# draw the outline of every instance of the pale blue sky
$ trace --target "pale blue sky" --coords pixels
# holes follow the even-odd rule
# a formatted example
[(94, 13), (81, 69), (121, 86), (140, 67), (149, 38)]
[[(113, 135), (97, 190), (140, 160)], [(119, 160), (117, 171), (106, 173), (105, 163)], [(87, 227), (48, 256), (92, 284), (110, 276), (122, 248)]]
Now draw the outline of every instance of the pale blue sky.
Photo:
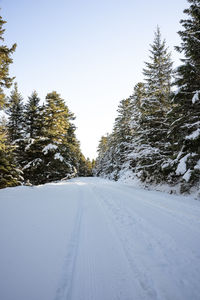
[(6, 21), (5, 43), (10, 46), (14, 41), (18, 45), (14, 57), (14, 62), (10, 70), (15, 77), (25, 101), (35, 88), (42, 101), (48, 92), (55, 90), (64, 98), (71, 111), (76, 115), (77, 136), (80, 141), (83, 154), (93, 159), (96, 155), (96, 149), (101, 136), (111, 131), (119, 101), (132, 93), (134, 85), (143, 79), (142, 72), (144, 61), (148, 60), (149, 44), (153, 41), (156, 25), (160, 26), (162, 35), (166, 40), (176, 66), (180, 55), (174, 51), (174, 46), (181, 42), (177, 32), (181, 27), (179, 21), (184, 15), (182, 10), (189, 6), (187, 0), (170, 0), (166, 1), (156, 0), (104, 0), (98, 1), (38, 0), (0, 0), (1, 14)]

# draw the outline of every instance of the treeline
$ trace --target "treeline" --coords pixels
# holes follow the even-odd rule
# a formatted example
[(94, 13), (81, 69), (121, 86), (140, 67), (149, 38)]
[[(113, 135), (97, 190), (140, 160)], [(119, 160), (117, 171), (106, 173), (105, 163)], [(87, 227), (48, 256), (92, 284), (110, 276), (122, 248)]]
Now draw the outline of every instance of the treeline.
[(198, 187), (200, 183), (200, 0), (187, 0), (190, 4), (188, 9), (184, 11), (188, 18), (180, 21), (183, 27), (182, 31), (178, 32), (182, 40), (181, 45), (175, 49), (184, 55), (184, 59), (181, 60), (181, 65), (175, 70), (173, 70), (172, 61), (164, 39), (163, 41), (158, 27), (155, 33), (155, 37), (150, 49), (150, 57), (143, 70), (144, 81), (135, 85), (133, 94), (127, 99), (121, 101), (117, 110), (118, 115), (115, 121), (112, 133), (102, 137), (99, 144), (95, 170), (96, 175), (105, 177), (116, 180), (123, 178), (136, 178), (146, 183), (167, 183), (173, 185), (179, 184), (181, 193), (190, 191), (192, 187)]
[[(58, 93), (54, 91), (47, 94), (44, 104), (40, 104), (40, 100), (35, 90), (24, 105), (23, 100), (16, 83), (9, 97), (5, 96), (3, 89), (11, 87), (14, 78), (9, 77), (9, 66), (12, 62), (12, 55), (16, 47), (16, 43), (10, 48), (4, 45), (0, 46), (0, 107), (1, 111), (0, 126), (0, 188), (25, 184), (40, 184), (53, 181), (70, 178), (77, 176), (92, 176), (92, 162), (84, 157), (80, 150), (80, 146), (75, 134), (75, 127), (73, 123), (75, 117)], [(0, 16), (0, 39), (3, 40), (3, 35), (4, 31), (3, 26), (5, 22)], [(5, 116), (1, 115), (4, 110)]]

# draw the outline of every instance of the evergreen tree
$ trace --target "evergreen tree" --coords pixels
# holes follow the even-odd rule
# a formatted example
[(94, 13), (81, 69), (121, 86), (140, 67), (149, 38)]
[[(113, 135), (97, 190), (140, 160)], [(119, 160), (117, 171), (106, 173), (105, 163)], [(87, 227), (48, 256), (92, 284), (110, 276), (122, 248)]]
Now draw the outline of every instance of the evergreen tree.
[(75, 119), (74, 115), (69, 110), (64, 101), (57, 92), (47, 93), (45, 105), (39, 107), (39, 99), (35, 91), (29, 98), (29, 100), (25, 107), (25, 130), (26, 128), (25, 136), (24, 157), (22, 163), (25, 180), (33, 184), (39, 184), (59, 180), (65, 178), (70, 178), (77, 175), (81, 176), (91, 174), (91, 170), (89, 170), (89, 162), (85, 159), (80, 150), (80, 146), (75, 134), (75, 127), (72, 121)]
[(99, 142), (98, 149), (97, 148), (98, 156), (96, 160), (95, 167), (95, 168), (94, 172), (96, 176), (103, 176), (107, 173), (106, 168), (107, 170), (108, 165), (110, 165), (111, 161), (108, 161), (105, 159), (107, 151), (109, 150), (108, 142), (109, 138), (109, 137), (108, 133), (107, 136), (102, 136)]
[(8, 121), (7, 125), (8, 131), (9, 141), (12, 145), (13, 153), (13, 161), (12, 163), (16, 164), (17, 168), (21, 170), (21, 163), (20, 163), (22, 159), (24, 154), (23, 149), (24, 151), (23, 145), (24, 141), (23, 140), (23, 135), (24, 119), (23, 112), (24, 108), (23, 103), (23, 99), (21, 95), (18, 90), (17, 84), (15, 82), (14, 88), (11, 92), (11, 94), (7, 102), (7, 107), (6, 111), (8, 116)]
[(35, 90), (28, 99), (28, 101), (25, 106), (24, 117), (24, 138), (21, 146), (23, 155), (22, 154), (20, 164), (23, 168), (24, 178), (26, 182), (28, 181), (35, 184), (39, 184), (41, 180), (42, 176), (42, 169), (40, 165), (42, 161), (42, 151), (45, 142), (47, 138), (44, 137), (43, 122), (44, 124), (44, 106), (39, 105), (40, 100)]
[(154, 39), (150, 52), (151, 53), (150, 62), (146, 62), (146, 67), (143, 71), (146, 81), (144, 98), (141, 100), (140, 111), (141, 113), (138, 131), (140, 148), (138, 165), (141, 170), (140, 175), (140, 179), (148, 181), (158, 181), (162, 180), (162, 166), (165, 161), (168, 150), (166, 146), (168, 142), (166, 138), (169, 124), (166, 121), (166, 116), (170, 106), (171, 81), (172, 73), (172, 63), (167, 49), (165, 45), (165, 41), (161, 41), (161, 35), (158, 27)]
[[(2, 118), (0, 121), (0, 189), (9, 186), (15, 186), (19, 184), (21, 179), (19, 170), (15, 166), (13, 158), (13, 148), (9, 142), (9, 137), (5, 122)], [(6, 99), (3, 88), (10, 88), (12, 84), (13, 78), (9, 76), (9, 66), (13, 61), (11, 57), (16, 47), (15, 43), (10, 49), (5, 45), (0, 45), (0, 110), (6, 107), (5, 106)], [(3, 35), (5, 30), (3, 27), (5, 22), (0, 15), (0, 41), (4, 41)]]
[[(72, 122), (74, 119), (74, 115), (69, 110), (64, 101), (57, 92), (53, 92), (46, 95), (46, 103), (42, 110), (41, 118), (43, 119), (43, 126), (40, 131), (40, 136), (36, 137), (36, 140), (31, 139), (31, 144), (25, 149), (27, 153), (33, 152), (32, 160), (24, 166), (24, 172), (28, 174), (29, 172), (29, 180), (34, 184), (43, 183), (62, 179), (66, 177), (70, 178), (76, 175), (79, 164), (80, 153), (79, 144), (75, 136), (75, 127)], [(38, 176), (34, 176), (37, 172)]]
[(139, 83), (135, 86), (133, 95), (127, 99), (121, 101), (118, 110), (118, 115), (115, 121), (114, 128), (112, 134), (101, 140), (99, 146), (99, 154), (96, 163), (96, 175), (105, 176), (116, 180), (120, 177), (132, 176), (137, 176), (143, 181), (157, 181), (164, 180), (165, 174), (162, 167), (165, 161), (169, 151), (167, 136), (168, 126), (166, 116), (170, 106), (172, 63), (164, 41), (161, 40), (161, 36), (159, 28), (157, 28), (153, 44), (151, 46), (151, 51), (150, 62), (146, 62), (146, 68), (144, 69), (145, 83)]
[(34, 91), (28, 99), (28, 101), (25, 106), (24, 120), (24, 124), (27, 137), (33, 139), (37, 137), (39, 132), (41, 132), (41, 123), (40, 119), (41, 115), (40, 112), (40, 108), (39, 104), (40, 100), (36, 91)]
[(131, 97), (128, 98), (121, 101), (120, 101), (117, 112), (118, 112), (118, 116), (115, 120), (114, 129), (113, 127), (112, 139), (110, 136), (110, 143), (109, 147), (111, 151), (109, 157), (112, 158), (113, 171), (115, 171), (115, 178), (116, 180), (119, 176), (120, 171), (121, 171), (129, 153), (130, 144), (132, 140), (132, 135), (131, 122), (130, 122), (132, 114), (132, 104)]
[(10, 144), (8, 138), (8, 134), (6, 126), (6, 122), (5, 120), (1, 118), (0, 121), (0, 188), (2, 188), (19, 185), (23, 179), (21, 176), (21, 172), (16, 166), (14, 163), (14, 158), (13, 151), (14, 147)]
[(187, 0), (190, 4), (189, 8), (184, 10), (184, 12), (189, 18), (180, 21), (183, 27), (183, 31), (178, 31), (182, 41), (180, 46), (175, 48), (180, 52), (183, 53), (185, 57), (182, 61), (182, 65), (177, 68), (176, 77), (176, 84), (178, 88), (173, 100), (173, 108), (170, 115), (173, 122), (169, 131), (169, 135), (173, 143), (173, 150), (175, 154), (171, 163), (175, 177), (179, 177), (183, 183), (181, 189), (182, 192), (189, 190), (191, 186), (199, 183), (200, 179), (200, 100), (200, 0)]
[(8, 99), (8, 107), (6, 111), (9, 117), (8, 120), (8, 125), (9, 136), (12, 143), (16, 141), (17, 140), (22, 138), (23, 128), (24, 123), (23, 114), (23, 99), (21, 95), (18, 90), (17, 83), (15, 83), (13, 91), (12, 91), (10, 96)]
[(125, 176), (132, 176), (130, 177), (140, 176), (140, 174), (142, 167), (141, 167), (139, 162), (140, 158), (139, 153), (143, 156), (141, 141), (141, 137), (142, 133), (143, 133), (140, 125), (141, 123), (141, 119), (144, 112), (142, 108), (143, 103), (146, 98), (146, 93), (145, 84), (141, 82), (139, 82), (139, 83), (135, 85), (133, 95), (129, 98), (131, 98), (131, 117), (129, 121), (130, 125), (131, 135), (131, 142), (130, 142), (128, 147), (126, 159), (123, 168), (125, 172), (129, 171), (127, 175), (125, 173)]
[(151, 55), (150, 56), (150, 62), (145, 62), (146, 66), (143, 70), (144, 75), (146, 83), (146, 91), (149, 103), (150, 101), (152, 106), (161, 106), (164, 111), (169, 104), (169, 95), (171, 91), (171, 87), (172, 69), (171, 55), (168, 51), (165, 40), (162, 41), (159, 27), (158, 26), (155, 35), (154, 40), (152, 45), (150, 45), (151, 49), (150, 50)]
[(92, 173), (93, 165), (89, 158), (86, 159), (83, 154), (80, 154), (80, 156), (78, 166), (78, 176), (81, 176), (86, 177), (94, 175)]
[[(3, 91), (3, 88), (10, 88), (12, 84), (14, 78), (10, 77), (9, 74), (9, 66), (13, 61), (11, 57), (16, 48), (16, 44), (13, 44), (11, 48), (9, 48), (5, 45), (0, 45), (0, 108), (1, 110), (4, 106), (5, 102), (5, 95)], [(7, 22), (3, 20), (1, 16), (0, 17), (0, 40), (3, 41), (4, 41), (3, 35), (5, 31), (5, 29), (3, 29), (3, 25)]]

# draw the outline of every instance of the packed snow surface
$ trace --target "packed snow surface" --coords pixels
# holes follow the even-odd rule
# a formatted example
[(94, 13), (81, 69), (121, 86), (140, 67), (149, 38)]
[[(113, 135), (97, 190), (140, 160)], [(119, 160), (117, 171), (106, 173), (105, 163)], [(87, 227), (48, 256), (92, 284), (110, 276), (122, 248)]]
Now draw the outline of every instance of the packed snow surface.
[(179, 300), (200, 299), (200, 202), (190, 197), (176, 196), (158, 192), (139, 189), (132, 186), (96, 178), (77, 178), (66, 182), (54, 183), (36, 187), (19, 187), (0, 190), (0, 299), (5, 300), (107, 300), (175, 299)]

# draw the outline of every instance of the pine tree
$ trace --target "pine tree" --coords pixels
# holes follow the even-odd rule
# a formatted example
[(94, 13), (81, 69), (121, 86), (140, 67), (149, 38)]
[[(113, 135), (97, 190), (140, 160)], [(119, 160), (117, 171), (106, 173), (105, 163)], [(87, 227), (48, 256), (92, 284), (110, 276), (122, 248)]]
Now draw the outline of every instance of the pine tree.
[(33, 139), (37, 137), (39, 132), (41, 132), (40, 110), (40, 106), (39, 105), (40, 99), (36, 91), (34, 91), (28, 99), (28, 101), (25, 106), (24, 119), (24, 124), (27, 137)]
[(5, 120), (1, 118), (0, 121), (0, 188), (4, 188), (7, 187), (20, 185), (23, 179), (21, 176), (21, 172), (16, 166), (14, 162), (14, 157), (13, 152), (14, 148), (9, 142), (8, 138), (8, 134), (6, 124), (6, 120)]
[(9, 117), (8, 120), (8, 125), (9, 136), (12, 143), (16, 141), (17, 140), (22, 138), (23, 126), (24, 125), (23, 112), (24, 107), (23, 106), (23, 99), (21, 95), (18, 90), (17, 83), (15, 83), (13, 91), (12, 91), (10, 96), (8, 99), (8, 107), (6, 111)]
[(166, 175), (163, 166), (169, 154), (169, 149), (167, 137), (167, 133), (169, 125), (167, 121), (167, 114), (170, 107), (171, 95), (172, 62), (164, 41), (162, 41), (159, 28), (157, 28), (151, 50), (150, 62), (146, 62), (146, 67), (143, 71), (145, 78), (145, 83), (139, 83), (135, 86), (133, 95), (127, 99), (121, 101), (118, 110), (118, 115), (115, 121), (113, 132), (106, 137), (103, 137), (99, 144), (98, 155), (96, 162), (96, 175), (105, 176), (116, 180), (120, 177), (135, 176), (139, 177), (143, 181), (157, 181), (164, 180)]
[[(11, 144), (10, 146), (8, 132), (6, 126), (5, 121), (1, 119), (0, 122), (0, 189), (9, 186), (14, 186), (19, 185), (21, 180), (20, 171), (16, 167), (14, 163), (13, 156), (13, 148)], [(0, 45), (0, 110), (4, 109), (5, 107), (6, 98), (4, 92), (3, 88), (10, 88), (12, 84), (14, 78), (9, 76), (9, 66), (13, 61), (11, 57), (16, 47), (15, 43), (10, 49), (5, 45)], [(3, 35), (5, 30), (3, 27), (6, 22), (0, 17), (0, 41), (4, 41)]]
[(143, 99), (141, 99), (140, 112), (141, 112), (139, 128), (138, 129), (140, 149), (139, 152), (139, 158), (138, 165), (141, 170), (140, 175), (140, 179), (148, 181), (158, 181), (162, 180), (162, 166), (166, 159), (168, 149), (166, 147), (168, 142), (166, 138), (167, 135), (168, 125), (166, 121), (166, 115), (169, 109), (170, 105), (171, 82), (172, 72), (172, 64), (168, 50), (165, 45), (165, 41), (161, 41), (161, 35), (158, 27), (154, 39), (150, 52), (151, 53), (150, 62), (146, 62), (146, 67), (143, 71), (146, 83), (145, 86), (145, 94)]
[(86, 159), (83, 154), (80, 154), (80, 156), (78, 166), (78, 176), (82, 177), (80, 176), (86, 177), (94, 175), (92, 173), (93, 165), (89, 158)]
[(46, 95), (46, 104), (44, 108), (43, 119), (44, 119), (43, 128), (43, 138), (39, 138), (38, 144), (40, 151), (40, 155), (34, 163), (34, 165), (41, 175), (39, 179), (40, 183), (43, 183), (51, 181), (59, 180), (66, 177), (72, 177), (76, 175), (77, 171), (80, 153), (79, 144), (75, 136), (75, 127), (72, 122), (74, 120), (74, 116), (69, 110), (64, 101), (57, 92), (53, 92)]
[[(16, 48), (16, 44), (13, 44), (11, 48), (6, 47), (8, 46), (2, 45), (0, 47), (0, 109), (2, 109), (4, 107), (5, 103), (5, 95), (3, 91), (3, 88), (10, 88), (12, 84), (14, 78), (10, 77), (9, 74), (9, 66), (13, 61), (11, 57), (11, 56), (14, 52)], [(3, 25), (7, 22), (3, 20), (1, 16), (0, 17), (0, 40), (3, 41), (4, 41), (3, 35), (5, 31), (5, 29), (3, 29)]]
[[(130, 122), (132, 114), (132, 102), (130, 97), (121, 101), (120, 101), (117, 112), (118, 112), (118, 116), (115, 120), (114, 129), (113, 127), (112, 139), (110, 136), (110, 143), (109, 147), (112, 151), (112, 156), (110, 155), (112, 158), (113, 171), (115, 171), (115, 179), (116, 179), (120, 176), (119, 174), (123, 168), (124, 163), (126, 162), (127, 156), (129, 153), (130, 144), (132, 140), (132, 135), (131, 122)], [(111, 151), (110, 152), (111, 155)]]
[(13, 151), (13, 163), (18, 167), (16, 168), (21, 169), (21, 161), (23, 157), (24, 153), (23, 150), (24, 150), (23, 146), (24, 142), (23, 136), (24, 120), (24, 111), (23, 99), (21, 95), (18, 90), (17, 83), (15, 83), (14, 88), (11, 92), (11, 94), (9, 98), (8, 96), (7, 107), (6, 112), (8, 116), (8, 123), (7, 123), (9, 142), (11, 143)]
[(171, 112), (171, 118), (173, 122), (169, 131), (169, 135), (173, 143), (174, 158), (172, 165), (175, 177), (179, 177), (183, 183), (181, 189), (182, 192), (187, 191), (194, 185), (199, 183), (200, 179), (200, 100), (200, 0), (187, 0), (190, 4), (189, 8), (185, 9), (184, 12), (189, 18), (180, 21), (183, 27), (183, 30), (178, 32), (182, 40), (181, 45), (175, 48), (180, 52), (183, 53), (185, 57), (182, 61), (182, 65), (177, 68), (176, 77), (176, 85), (178, 86), (178, 90), (175, 95), (173, 101), (173, 108)]
[(55, 91), (46, 95), (46, 102), (43, 106), (39, 107), (39, 99), (36, 92), (33, 93), (25, 107), (25, 119), (26, 123), (25, 127), (26, 131), (25, 145), (24, 150), (25, 155), (22, 163), (25, 180), (33, 184), (39, 184), (59, 180), (63, 178), (70, 178), (79, 175), (88, 174), (87, 160), (85, 159), (80, 150), (80, 145), (75, 134), (75, 127), (72, 121), (75, 119), (74, 115), (70, 111), (64, 101), (56, 91)]
[[(106, 155), (107, 151), (111, 148), (108, 145), (109, 136), (107, 133), (107, 136), (102, 136), (99, 142), (98, 149), (97, 148), (98, 156), (96, 160), (95, 167), (95, 168), (94, 172), (96, 176), (100, 176), (104, 177), (105, 174), (107, 174), (107, 167), (111, 165), (111, 161), (107, 161), (106, 159)], [(108, 173), (110, 173), (109, 171)]]
[(169, 95), (171, 91), (171, 87), (172, 69), (171, 55), (168, 51), (165, 40), (162, 41), (159, 27), (158, 26), (155, 35), (154, 40), (152, 45), (150, 45), (151, 49), (150, 50), (151, 55), (150, 56), (150, 62), (145, 62), (146, 66), (143, 70), (144, 75), (146, 83), (146, 91), (149, 103), (150, 101), (152, 106), (161, 106), (164, 111), (169, 104)]
[(133, 95), (129, 98), (131, 98), (131, 117), (129, 121), (130, 125), (131, 135), (131, 141), (129, 144), (127, 152), (126, 160), (124, 165), (124, 169), (126, 169), (126, 173), (128, 173), (127, 175), (131, 177), (131, 178), (139, 176), (142, 168), (140, 165), (139, 160), (140, 159), (139, 152), (141, 156), (143, 154), (141, 150), (142, 150), (141, 140), (142, 130), (140, 126), (143, 112), (142, 106), (144, 101), (145, 98), (146, 100), (146, 93), (145, 84), (141, 82), (139, 82), (139, 83), (135, 85)]
[(42, 158), (42, 150), (46, 139), (44, 136), (43, 128), (44, 118), (44, 106), (39, 105), (40, 100), (36, 91), (34, 91), (28, 99), (28, 101), (25, 105), (24, 116), (24, 138), (21, 146), (23, 155), (21, 155), (21, 159), (20, 164), (23, 168), (25, 182), (30, 182), (34, 184), (39, 184), (41, 180), (42, 176), (42, 171), (39, 166), (42, 161), (41, 156)]

